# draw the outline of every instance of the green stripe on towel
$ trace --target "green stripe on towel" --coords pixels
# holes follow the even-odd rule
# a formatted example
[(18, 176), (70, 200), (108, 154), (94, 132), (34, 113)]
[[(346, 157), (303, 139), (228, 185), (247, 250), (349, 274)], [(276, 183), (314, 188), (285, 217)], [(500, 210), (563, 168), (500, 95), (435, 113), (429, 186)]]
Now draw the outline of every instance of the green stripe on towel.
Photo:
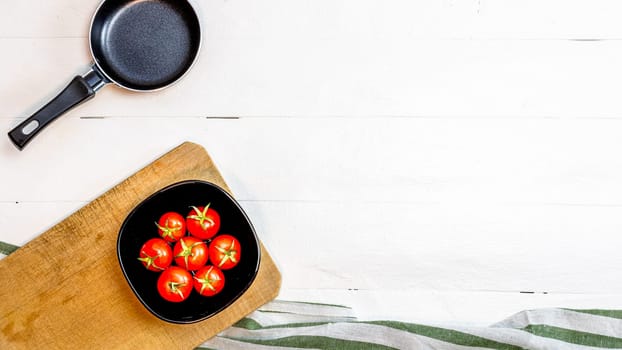
[(390, 321), (373, 321), (367, 323), (371, 324), (380, 325), (432, 338), (446, 342), (464, 346), (481, 347), (503, 350), (521, 350), (523, 348), (508, 344), (498, 342), (466, 333), (442, 328), (402, 322)]
[(8, 255), (19, 249), (19, 246), (14, 245), (4, 242), (0, 242), (0, 253), (6, 255)]
[(233, 325), (233, 327), (244, 328), (244, 329), (253, 330), (261, 329), (262, 327), (259, 323), (254, 320), (250, 318), (244, 318), (239, 321)]
[(618, 338), (583, 332), (550, 326), (548, 325), (530, 325), (522, 329), (530, 333), (538, 336), (560, 340), (568, 343), (603, 348), (622, 348), (622, 339)]
[(331, 349), (348, 350), (395, 350), (395, 348), (378, 344), (334, 338), (319, 336), (293, 336), (289, 337), (274, 339), (242, 339), (230, 338), (236, 340), (254, 344), (297, 348), (310, 349), (333, 350)]

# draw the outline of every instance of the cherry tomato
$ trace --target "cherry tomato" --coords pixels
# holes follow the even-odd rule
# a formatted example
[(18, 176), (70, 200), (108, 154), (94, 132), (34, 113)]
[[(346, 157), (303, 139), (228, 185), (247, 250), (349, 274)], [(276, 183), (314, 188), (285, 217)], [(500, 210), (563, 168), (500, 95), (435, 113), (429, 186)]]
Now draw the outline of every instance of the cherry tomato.
[(173, 253), (168, 243), (162, 239), (158, 238), (154, 238), (149, 240), (141, 247), (138, 260), (149, 270), (154, 271), (163, 271), (172, 263), (173, 257)]
[(177, 241), (186, 234), (186, 226), (184, 218), (180, 214), (173, 212), (167, 212), (161, 216), (159, 220), (156, 224), (158, 228), (158, 232), (160, 236), (164, 239), (169, 242), (175, 242)]
[(180, 239), (175, 245), (173, 249), (173, 252), (176, 264), (188, 270), (193, 271), (198, 270), (206, 264), (208, 260), (208, 248), (206, 243), (198, 239), (191, 236), (187, 236)]
[(187, 299), (193, 290), (193, 282), (192, 275), (186, 270), (180, 267), (172, 266), (162, 272), (157, 282), (157, 288), (160, 295), (166, 300), (172, 302), (181, 302)]
[(212, 238), (218, 231), (220, 227), (220, 217), (217, 211), (211, 208), (210, 207), (210, 203), (204, 207), (191, 207), (192, 209), (186, 218), (187, 227), (190, 234), (200, 239), (206, 240)]
[(213, 239), (209, 247), (209, 257), (212, 264), (223, 270), (227, 270), (236, 266), (239, 262), (241, 255), (241, 247), (239, 242), (234, 236), (223, 234)]
[(209, 297), (209, 296), (213, 296), (221, 292), (224, 287), (225, 283), (225, 278), (223, 272), (218, 268), (214, 266), (207, 265), (194, 274), (194, 289), (201, 295)]

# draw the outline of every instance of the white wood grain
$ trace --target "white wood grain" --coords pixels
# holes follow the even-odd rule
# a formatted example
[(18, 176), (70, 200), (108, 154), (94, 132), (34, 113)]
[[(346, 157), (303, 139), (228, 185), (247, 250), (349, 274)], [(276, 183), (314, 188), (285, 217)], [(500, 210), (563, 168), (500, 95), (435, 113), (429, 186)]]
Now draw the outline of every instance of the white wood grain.
[[(194, 141), (206, 146), (284, 272), (283, 298), (353, 305), (361, 317), (436, 323), (490, 324), (526, 308), (549, 307), (620, 308), (622, 284), (618, 279), (622, 200), (622, 137), (622, 101), (618, 96), (622, 50), (619, 1), (522, 1), (236, 0), (199, 0), (205, 35), (203, 53), (190, 75), (172, 89), (150, 94), (136, 94), (109, 86), (95, 98), (52, 125), (21, 153), (6, 140), (0, 143), (0, 239), (21, 245), (182, 141)], [(28, 0), (0, 2), (0, 129), (7, 131), (42, 105), (71, 79), (89, 68), (88, 23), (98, 1), (63, 0), (50, 2)]]
[[(622, 41), (526, 40), (446, 40), (395, 38), (358, 38), (352, 34), (339, 37), (312, 37), (298, 40), (290, 37), (255, 39), (208, 38), (197, 64), (186, 78), (170, 89), (155, 93), (131, 93), (115, 87), (105, 87), (95, 99), (69, 114), (73, 116), (284, 116), (307, 117), (330, 116), (442, 117), (581, 118), (618, 118), (622, 113), (622, 104), (614, 87), (622, 78), (618, 58), (622, 56)], [(90, 60), (86, 38), (0, 38), (0, 44), (9, 54), (4, 57), (0, 73), (7, 88), (0, 90), (0, 100), (13, 102), (0, 104), (0, 117), (15, 119), (28, 117), (65, 85), (74, 75), (87, 72)]]
[[(621, 5), (617, 0), (570, 1), (556, 0), (498, 0), (494, 1), (478, 0), (415, 0), (268, 0), (264, 1), (242, 0), (225, 1), (221, 0), (195, 0), (204, 20), (207, 31), (213, 36), (233, 38), (261, 38), (285, 35), (296, 37), (322, 36), (333, 37), (345, 34), (353, 34), (360, 37), (376, 36), (383, 37), (403, 36), (426, 38), (499, 38), (540, 39), (544, 38), (595, 39), (619, 39), (622, 35), (617, 12)], [(0, 24), (0, 37), (86, 37), (90, 18), (100, 0), (65, 0), (54, 2), (42, 2), (35, 0), (2, 3), (3, 20)]]
[[(171, 118), (133, 118), (119, 117), (99, 119), (64, 119), (51, 126), (23, 152), (18, 152), (6, 141), (0, 151), (6, 164), (11, 164), (11, 170), (0, 173), (3, 199), (11, 201), (62, 200), (89, 200), (187, 138), (202, 143), (210, 152), (241, 200), (400, 202), (462, 206), (483, 204), (598, 206), (618, 206), (622, 204), (622, 162), (617, 150), (622, 148), (622, 121), (618, 119), (506, 119), (470, 118), (466, 119), (404, 118), (245, 118), (239, 119)], [(23, 181), (24, 174), (34, 174), (43, 170), (46, 176), (29, 183)], [(11, 120), (0, 120), (2, 127), (8, 130)], [(57, 186), (66, 181), (72, 186)]]
[(499, 322), (518, 312), (538, 308), (560, 307), (578, 309), (622, 309), (620, 294), (600, 294), (596, 295), (578, 294), (562, 294), (481, 292), (429, 291), (419, 289), (405, 290), (381, 290), (303, 289), (282, 289), (281, 297), (287, 300), (315, 300), (319, 302), (334, 303), (351, 306), (357, 318), (367, 320), (398, 320), (428, 325), (470, 325), (486, 327)]

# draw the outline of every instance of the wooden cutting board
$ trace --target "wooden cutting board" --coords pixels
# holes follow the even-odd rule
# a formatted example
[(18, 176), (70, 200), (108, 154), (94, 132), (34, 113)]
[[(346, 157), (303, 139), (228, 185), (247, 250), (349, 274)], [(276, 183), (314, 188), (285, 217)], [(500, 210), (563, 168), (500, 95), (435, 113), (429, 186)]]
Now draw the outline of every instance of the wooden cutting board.
[(277, 296), (282, 278), (271, 257), (262, 245), (262, 258), (258, 275), (249, 289), (226, 310), (206, 320), (190, 325), (171, 324), (160, 320), (147, 311), (135, 296), (124, 278), (116, 257), (116, 241), (121, 224), (132, 209), (154, 192), (173, 183), (190, 179), (199, 179), (213, 182), (230, 192), (221, 175), (204, 149), (196, 144), (184, 143), (127, 179), (0, 262), (0, 349), (20, 348), (99, 349), (189, 349), (194, 348)]

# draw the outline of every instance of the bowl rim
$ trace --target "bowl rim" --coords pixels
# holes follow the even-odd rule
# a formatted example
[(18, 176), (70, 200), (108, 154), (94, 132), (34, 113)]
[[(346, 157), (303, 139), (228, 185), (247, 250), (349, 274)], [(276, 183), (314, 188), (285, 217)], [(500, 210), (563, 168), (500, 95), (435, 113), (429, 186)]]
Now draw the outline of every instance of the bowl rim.
[[(251, 220), (235, 198), (227, 191), (221, 187), (211, 182), (203, 180), (184, 180), (169, 185), (153, 193), (136, 205), (126, 216), (118, 232), (116, 248), (117, 259), (125, 279), (134, 294), (144, 307), (151, 313), (158, 318), (169, 323), (180, 324), (193, 324), (210, 318), (222, 312), (246, 293), (255, 280), (258, 274), (261, 260), (261, 244)], [(226, 196), (237, 208), (243, 216), (249, 225), (251, 234), (256, 243), (257, 257), (252, 275), (249, 280), (238, 294), (226, 303), (217, 311), (200, 318), (188, 320), (171, 319), (160, 314), (147, 303), (143, 299), (136, 289), (128, 275), (122, 259), (120, 250), (121, 244), (120, 239), (127, 225), (129, 220), (135, 213), (140, 208), (145, 204), (161, 193), (170, 190), (174, 188), (194, 184), (209, 185)]]

